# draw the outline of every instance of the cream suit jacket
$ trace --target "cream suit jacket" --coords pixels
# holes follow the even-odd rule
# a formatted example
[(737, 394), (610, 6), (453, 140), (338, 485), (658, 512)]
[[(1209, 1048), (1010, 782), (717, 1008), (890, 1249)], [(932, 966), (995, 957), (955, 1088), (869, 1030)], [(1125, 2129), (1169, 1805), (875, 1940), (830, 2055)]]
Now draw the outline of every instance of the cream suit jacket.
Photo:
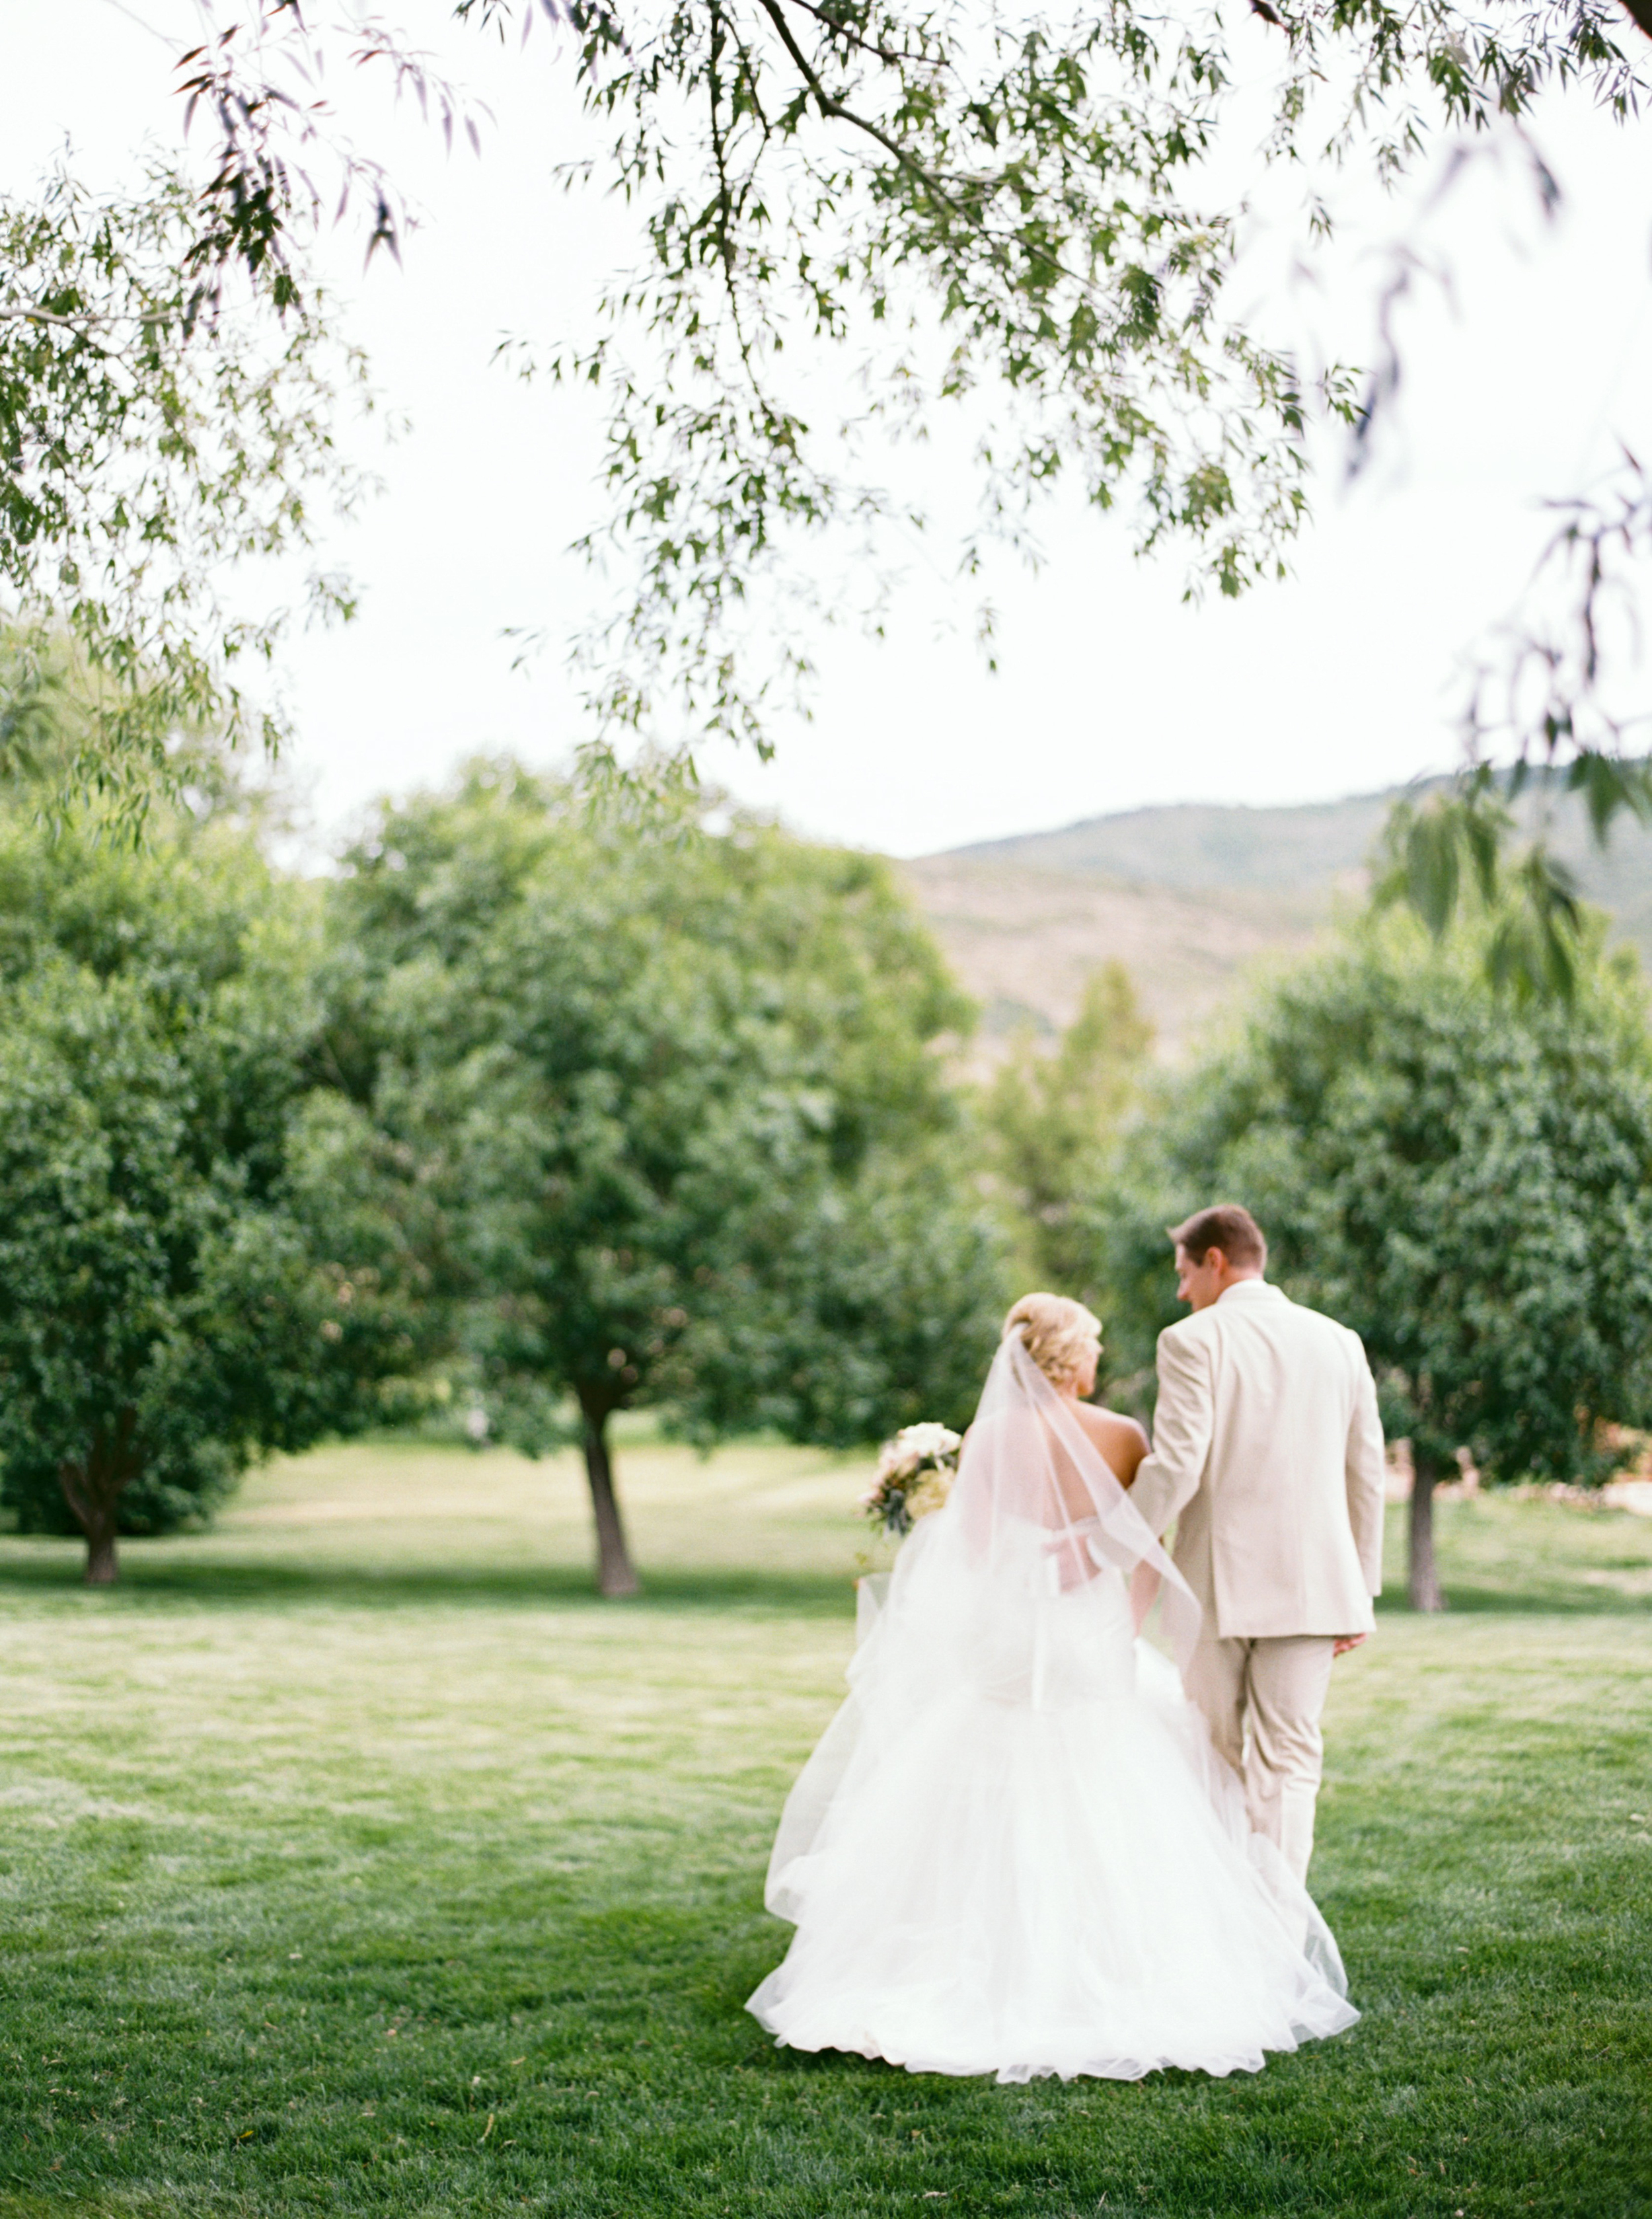
[(1259, 1279), (1232, 1284), (1214, 1303), (1165, 1329), (1158, 1343), (1159, 1389), (1151, 1455), (1139, 1467), (1130, 1497), (1156, 1534), (1177, 1520), (1174, 1559), (1205, 1612), (1205, 1638), (1353, 1634), (1373, 1628), (1372, 1597), (1380, 1593), (1385, 1455), (1373, 1379), (1358, 1336)]

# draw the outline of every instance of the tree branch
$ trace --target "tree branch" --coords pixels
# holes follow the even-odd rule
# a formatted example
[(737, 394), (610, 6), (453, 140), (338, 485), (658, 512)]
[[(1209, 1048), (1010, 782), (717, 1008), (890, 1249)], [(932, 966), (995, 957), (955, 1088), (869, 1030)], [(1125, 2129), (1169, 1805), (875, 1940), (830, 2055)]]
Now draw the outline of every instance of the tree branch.
[(717, 180), (717, 248), (736, 345), (755, 396), (767, 410), (768, 405), (761, 390), (743, 321), (736, 278), (736, 251), (731, 234), (735, 198), (728, 175), (725, 138), (719, 114), (722, 89), (717, 63), (717, 38), (724, 22), (718, 0), (712, 0), (711, 18), (713, 26), (707, 82), (711, 133)]
[(861, 51), (873, 55), (890, 67), (899, 67), (905, 63), (939, 67), (945, 65), (940, 58), (902, 49), (887, 48), (865, 38), (849, 26), (835, 20), (810, 0), (792, 0), (792, 3), (799, 6), (819, 22), (830, 35), (845, 40)]
[(106, 326), (113, 320), (106, 316), (90, 315), (71, 317), (28, 305), (0, 305), (0, 320), (29, 320), (71, 331), (83, 336), (90, 327)]
[[(876, 124), (830, 94), (797, 42), (781, 13), (777, 0), (758, 0), (761, 7), (774, 25), (792, 60), (815, 95), (823, 116), (843, 120), (884, 147), (903, 168), (919, 179), (954, 215), (972, 224), (1000, 269), (1007, 268), (1008, 248), (979, 215), (971, 216), (962, 202), (935, 174)], [(1093, 281), (1050, 254), (1047, 264), (1056, 274), (1093, 295), (1100, 290)], [(796, 0), (812, 14), (819, 13), (804, 0)], [(1641, 4), (1652, 5), (1652, 0), (1641, 0)]]
[(882, 146), (901, 166), (919, 179), (954, 213), (963, 213), (960, 203), (935, 175), (872, 121), (860, 115), (829, 91), (795, 39), (777, 0), (759, 0), (760, 6), (773, 24), (791, 58), (815, 95), (823, 115), (844, 121)]

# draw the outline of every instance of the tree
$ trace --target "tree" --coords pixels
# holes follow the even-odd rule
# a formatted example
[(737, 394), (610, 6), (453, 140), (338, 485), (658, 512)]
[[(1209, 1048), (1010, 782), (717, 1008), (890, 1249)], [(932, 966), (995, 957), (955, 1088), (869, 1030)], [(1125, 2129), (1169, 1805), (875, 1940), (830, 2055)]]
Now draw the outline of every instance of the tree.
[(1528, 1477), (1597, 1483), (1612, 1469), (1605, 1420), (1641, 1426), (1652, 1415), (1652, 1267), (1641, 1232), (1652, 1203), (1652, 1047), (1643, 987), (1631, 957), (1605, 954), (1599, 919), (1592, 923), (1573, 1006), (1517, 1003), (1487, 985), (1481, 942), (1500, 924), (1494, 915), (1433, 946), (1410, 920), (1369, 923), (1345, 948), (1287, 978), (1261, 998), (1236, 1046), (1179, 1084), (1173, 1110), (1145, 1137), (1133, 1217), (1143, 1230), (1219, 1196), (1243, 1198), (1268, 1230), (1271, 1277), (1360, 1333), (1376, 1373), (1389, 1432), (1410, 1436), (1416, 1476), (1411, 1509), (1411, 1601), (1421, 1610), (1441, 1607), (1432, 1544), (1432, 1490), (1463, 1445), (1492, 1483)]
[[(363, 389), (361, 358), (332, 339), (320, 290), (299, 285), (280, 242), (283, 215), (264, 192), (264, 233), (260, 239), (253, 178), (245, 174), (202, 192), (177, 167), (150, 166), (136, 193), (92, 194), (60, 163), (31, 198), (0, 196), (0, 618), (9, 625), (0, 714), (0, 771), (30, 770), (30, 730), (44, 702), (77, 743), (53, 753), (59, 799), (94, 792), (133, 816), (166, 786), (176, 743), (201, 730), (276, 744), (284, 729), (274, 707), (249, 698), (239, 673), (271, 659), (287, 618), (280, 608), (240, 614), (227, 594), (227, 577), (240, 560), (308, 549), (318, 494), (347, 506), (357, 485), (334, 443), (334, 419), (345, 392)], [(338, 577), (316, 573), (306, 590), (312, 614), (349, 615), (349, 590)]]
[[(823, 618), (853, 609), (878, 622), (889, 579), (891, 536), (912, 520), (888, 451), (959, 409), (977, 509), (957, 535), (963, 575), (994, 534), (1028, 549), (1039, 499), (1073, 478), (1099, 510), (1130, 509), (1139, 546), (1186, 545), (1190, 588), (1235, 593), (1279, 571), (1308, 511), (1314, 421), (1343, 425), (1362, 454), (1399, 374), (1389, 318), (1377, 362), (1310, 375), (1284, 298), (1270, 302), (1271, 337), (1232, 279), (1245, 200), (1266, 172), (1301, 177), (1295, 263), (1308, 267), (1334, 230), (1340, 180), (1394, 182), (1450, 134), (1474, 142), (1501, 120), (1524, 130), (1546, 92), (1572, 85), (1622, 123), (1652, 89), (1648, 0), (1556, 0), (1476, 11), (1454, 0), (1255, 0), (1237, 24), (1206, 9), (1073, 9), (1023, 16), (874, 0), (680, 0), (655, 17), (599, 0), (452, 0), (454, 19), (500, 34), (543, 14), (572, 31), (570, 63), (604, 146), (565, 177), (624, 195), (642, 220), (643, 259), (605, 283), (591, 342), (558, 341), (543, 366), (606, 396), (610, 514), (583, 543), (597, 559), (618, 550), (624, 583), (611, 621), (584, 645), (606, 760), (618, 734), (644, 730), (688, 760), (702, 732), (731, 732), (767, 749), (773, 701), (810, 675), (788, 599)], [(201, 353), (202, 314), (242, 286), (265, 322), (314, 307), (301, 280), (317, 215), (336, 181), (368, 211), (369, 246), (395, 244), (403, 220), (384, 174), (342, 140), (316, 92), (331, 53), (391, 74), (451, 132), (475, 121), (391, 22), (317, 16), (287, 0), (233, 0), (221, 33), (179, 57), (179, 89), (208, 127), (189, 188), (169, 183), (185, 290), (135, 317)], [(1476, 695), (1470, 731), (1499, 730), (1515, 761), (1575, 765), (1600, 813), (1652, 810), (1652, 788), (1596, 701), (1601, 576), (1652, 550), (1652, 497), (1639, 473), (1622, 503), (1577, 501), (1562, 539), (1578, 563), (1572, 643), (1518, 623), (1502, 662), (1508, 717)], [(1483, 870), (1507, 829), (1471, 787), (1409, 843), (1409, 899), (1450, 911), (1466, 865)], [(1568, 969), (1575, 912), (1565, 880), (1537, 848), (1511, 880), (1532, 927), (1511, 949), (1544, 991)], [(85, 303), (56, 308), (25, 269), (0, 311), (76, 348), (66, 391), (87, 376)], [(132, 518), (82, 471), (76, 442), (61, 544)], [(14, 413), (54, 407), (51, 351), (16, 374)], [(528, 376), (541, 358), (525, 344), (509, 350)], [(1542, 205), (1558, 187), (1534, 154)]]
[(47, 837), (0, 823), (0, 1498), (26, 1531), (83, 1532), (91, 1584), (117, 1577), (117, 1534), (156, 1532), (204, 1517), (252, 1458), (366, 1423), (386, 1408), (376, 1389), (413, 1351), (396, 1281), (396, 1228), (375, 1214), (358, 1171), (371, 1135), (347, 1104), (317, 1095), (305, 1064), (315, 1034), (314, 907), (272, 880), (251, 844), (228, 832), (169, 831), (145, 857), (121, 852), (93, 833)]
[[(794, 625), (748, 620), (748, 595), (760, 583), (829, 612), (837, 589), (820, 578), (822, 534), (878, 535), (906, 506), (871, 459), (880, 440), (931, 429), (947, 402), (975, 407), (979, 524), (962, 538), (966, 569), (984, 532), (1022, 538), (1038, 495), (1072, 475), (1100, 507), (1134, 504), (1140, 544), (1189, 542), (1196, 573), (1230, 594), (1276, 572), (1306, 513), (1309, 420), (1325, 413), (1364, 436), (1399, 373), (1388, 319), (1385, 360), (1309, 379), (1287, 339), (1269, 343), (1229, 289), (1242, 206), (1264, 171), (1289, 163), (1304, 181), (1295, 244), (1310, 263), (1334, 230), (1340, 178), (1401, 177), (1447, 134), (1481, 135), (1501, 118), (1525, 123), (1550, 88), (1578, 85), (1615, 121), (1634, 116), (1652, 80), (1646, 0), (1475, 12), (1449, 0), (1400, 10), (1383, 0), (1254, 0), (1241, 26), (1209, 10), (1071, 9), (1015, 17), (961, 4), (937, 10), (873, 0), (679, 0), (661, 16), (638, 16), (620, 0), (453, 0), (456, 19), (500, 34), (542, 12), (574, 33), (573, 69), (604, 145), (566, 177), (623, 192), (640, 208), (644, 254), (604, 286), (596, 341), (553, 353), (555, 372), (597, 383), (610, 401), (612, 518), (591, 539), (634, 554), (636, 582), (596, 655), (595, 698), (618, 722), (763, 733), (770, 682), (807, 674)], [(226, 36), (187, 66), (214, 98), (216, 175), (264, 183), (288, 124), (314, 146), (318, 62), (340, 39), (432, 93), (428, 67), (392, 24), (331, 26), (272, 9), (259, 38)], [(860, 405), (823, 394), (814, 370), (823, 352)]]
[(586, 1458), (604, 1594), (636, 1588), (613, 1476), (608, 1426), (617, 1410), (654, 1402), (698, 1438), (766, 1423), (802, 1439), (862, 1439), (904, 1417), (957, 1414), (990, 1352), (1002, 1295), (999, 1249), (982, 1208), (955, 1194), (960, 1124), (932, 1044), (968, 1014), (879, 861), (807, 846), (755, 824), (712, 836), (686, 811), (668, 831), (589, 818), (572, 790), (499, 764), (475, 768), (457, 793), (389, 811), (337, 889), (332, 923), (342, 967), (333, 1035), (335, 1063), (444, 1212), (436, 1278), (448, 1291), (506, 1438), (532, 1453), (565, 1435), (569, 1402)]
[(702, 1441), (765, 1426), (792, 1440), (855, 1447), (910, 1424), (936, 1419), (961, 1432), (972, 1419), (1009, 1298), (1003, 1240), (990, 1214), (968, 1201), (969, 1136), (955, 1122), (950, 1134), (890, 1136), (845, 1176), (830, 1176), (821, 1159), (771, 1205), (727, 1222), (731, 1238), (705, 1283), (694, 1321), (660, 1374), (673, 1429)]
[(1090, 1301), (1097, 1291), (1090, 1278), (1095, 1253), (1084, 1223), (1086, 1206), (1141, 1086), (1152, 1037), (1124, 966), (1112, 960), (1092, 973), (1086, 980), (1079, 1010), (1053, 1053), (1041, 1054), (1029, 1031), (1020, 1035), (989, 1087), (984, 1110), (997, 1176), (1003, 1184), (1021, 1238), (1022, 1259), (1036, 1282)]

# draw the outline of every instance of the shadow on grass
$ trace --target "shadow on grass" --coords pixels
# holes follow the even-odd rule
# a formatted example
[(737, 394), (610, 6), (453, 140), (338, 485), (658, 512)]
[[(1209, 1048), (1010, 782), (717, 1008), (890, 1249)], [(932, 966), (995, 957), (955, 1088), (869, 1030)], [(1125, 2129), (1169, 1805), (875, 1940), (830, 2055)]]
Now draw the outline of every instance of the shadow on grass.
[(112, 1589), (86, 1590), (78, 1565), (58, 1551), (31, 1557), (25, 1545), (0, 1551), (0, 1594), (78, 1593), (115, 1609), (159, 1598), (234, 1607), (308, 1601), (358, 1607), (394, 1608), (412, 1605), (585, 1607), (617, 1616), (654, 1610), (750, 1611), (761, 1613), (838, 1619), (854, 1614), (854, 1584), (843, 1575), (749, 1567), (640, 1569), (643, 1594), (618, 1602), (599, 1597), (587, 1569), (573, 1566), (353, 1566), (339, 1563), (296, 1564), (216, 1558), (192, 1563), (175, 1557), (146, 1563), (141, 1546), (123, 1545), (121, 1580)]
[[(229, 1607), (312, 1601), (342, 1607), (388, 1609), (413, 1606), (587, 1608), (617, 1615), (656, 1610), (749, 1611), (756, 1613), (829, 1619), (854, 1613), (854, 1584), (842, 1574), (753, 1567), (642, 1568), (643, 1594), (617, 1603), (596, 1594), (589, 1571), (579, 1566), (301, 1564), (223, 1558), (192, 1563), (171, 1554), (163, 1561), (146, 1561), (140, 1545), (123, 1550), (121, 1582), (99, 1597), (110, 1608), (163, 1598)], [(1502, 1615), (1645, 1615), (1652, 1611), (1652, 1596), (1624, 1591), (1609, 1581), (1538, 1581), (1519, 1586), (1447, 1582), (1447, 1619)], [(0, 1594), (85, 1593), (78, 1565), (56, 1551), (34, 1557), (16, 1545), (0, 1552)], [(1414, 1616), (1401, 1590), (1389, 1590), (1376, 1606), (1383, 1618)]]

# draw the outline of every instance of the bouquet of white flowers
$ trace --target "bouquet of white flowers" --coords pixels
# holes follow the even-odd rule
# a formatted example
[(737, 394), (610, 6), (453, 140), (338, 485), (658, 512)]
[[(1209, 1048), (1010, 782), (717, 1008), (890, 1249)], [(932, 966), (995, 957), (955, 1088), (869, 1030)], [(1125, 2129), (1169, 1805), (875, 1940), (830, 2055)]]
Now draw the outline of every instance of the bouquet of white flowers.
[(881, 1448), (874, 1485), (861, 1498), (861, 1506), (873, 1526), (886, 1535), (901, 1537), (909, 1532), (916, 1519), (944, 1505), (957, 1472), (961, 1437), (941, 1424), (928, 1422), (906, 1426)]

